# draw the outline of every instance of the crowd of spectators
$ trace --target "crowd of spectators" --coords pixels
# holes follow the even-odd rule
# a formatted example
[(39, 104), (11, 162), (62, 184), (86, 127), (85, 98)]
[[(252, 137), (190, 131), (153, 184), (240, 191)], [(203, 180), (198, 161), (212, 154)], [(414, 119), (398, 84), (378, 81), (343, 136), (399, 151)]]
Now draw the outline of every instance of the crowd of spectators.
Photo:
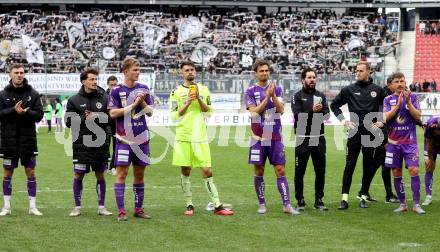
[(436, 21), (421, 21), (419, 24), (419, 30), (421, 35), (440, 35), (440, 20)]
[(433, 80), (429, 81), (426, 79), (425, 78), (423, 82), (417, 82), (419, 81), (413, 82), (409, 85), (409, 89), (412, 91), (417, 92), (437, 92), (437, 84), (434, 78)]
[[(180, 62), (189, 59), (198, 41), (203, 41), (215, 45), (219, 52), (217, 56), (211, 59), (205, 69), (211, 73), (245, 73), (251, 70), (252, 59), (263, 58), (270, 61), (276, 73), (299, 73), (306, 66), (314, 67), (319, 73), (338, 74), (350, 74), (356, 62), (350, 60), (351, 54), (358, 58), (360, 52), (348, 52), (348, 44), (351, 36), (357, 36), (364, 42), (365, 47), (378, 46), (396, 39), (394, 34), (388, 30), (386, 16), (350, 14), (351, 15), (338, 14), (328, 9), (315, 10), (308, 12), (277, 13), (262, 15), (250, 12), (241, 12), (235, 11), (221, 14), (207, 10), (201, 10), (191, 15), (171, 13), (152, 12), (138, 9), (126, 11), (96, 10), (78, 12), (68, 11), (59, 11), (48, 13), (38, 10), (9, 12), (0, 15), (0, 43), (8, 39), (10, 47), (5, 46), (0, 53), (0, 72), (6, 72), (5, 65), (15, 62), (27, 62), (20, 48), (20, 34), (26, 34), (38, 42), (45, 53), (46, 65), (32, 64), (29, 72), (66, 73), (76, 73), (89, 66), (97, 67), (108, 72), (119, 72), (120, 61), (127, 56), (134, 56), (142, 61), (142, 71), (175, 72)], [(145, 23), (153, 24), (168, 30), (167, 36), (161, 41), (159, 54), (149, 55), (144, 49), (142, 28)], [(178, 32), (177, 25), (179, 19), (189, 16), (197, 17), (205, 26), (202, 37), (177, 43)], [(86, 40), (82, 48), (70, 49), (68, 37), (65, 27), (65, 21), (83, 24), (86, 29)], [(110, 60), (103, 59), (101, 50), (105, 47), (112, 47), (116, 53), (114, 58)]]

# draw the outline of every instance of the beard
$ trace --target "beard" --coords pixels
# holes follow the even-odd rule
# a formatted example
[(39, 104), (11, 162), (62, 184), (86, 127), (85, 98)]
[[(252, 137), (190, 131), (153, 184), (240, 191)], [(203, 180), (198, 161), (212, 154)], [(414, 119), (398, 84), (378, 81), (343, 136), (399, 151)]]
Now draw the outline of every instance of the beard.
[(305, 85), (306, 89), (307, 90), (314, 91), (316, 89), (316, 85), (314, 82), (313, 87), (311, 84), (307, 84)]

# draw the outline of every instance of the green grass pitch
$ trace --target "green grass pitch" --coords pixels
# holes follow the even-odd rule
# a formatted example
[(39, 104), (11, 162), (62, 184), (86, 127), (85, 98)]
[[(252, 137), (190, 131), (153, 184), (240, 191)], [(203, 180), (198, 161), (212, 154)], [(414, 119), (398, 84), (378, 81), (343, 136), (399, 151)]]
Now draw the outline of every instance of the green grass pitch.
[[(385, 196), (380, 172), (376, 173), (370, 192), (379, 202), (369, 204), (369, 209), (360, 209), (354, 197), (360, 187), (361, 171), (361, 157), (354, 175), (349, 201), (350, 207), (348, 211), (338, 211), (343, 168), (345, 163), (345, 149), (338, 150), (334, 142), (333, 127), (326, 127), (327, 147), (327, 169), (324, 201), (330, 209), (327, 213), (312, 209), (314, 197), (314, 172), (310, 162), (305, 178), (305, 197), (308, 208), (299, 216), (289, 216), (282, 213), (281, 201), (277, 189), (273, 169), (267, 165), (265, 177), (268, 213), (263, 216), (256, 213), (257, 201), (253, 187), (253, 168), (247, 164), (248, 147), (238, 147), (234, 139), (237, 129), (240, 142), (245, 143), (245, 127), (231, 128), (228, 137), (216, 127), (209, 127), (213, 139), (211, 146), (214, 176), (222, 201), (233, 204), (235, 212), (233, 216), (216, 216), (203, 209), (209, 200), (199, 170), (193, 169), (192, 176), (193, 193), (196, 212), (194, 217), (183, 216), (184, 201), (180, 186), (180, 169), (171, 165), (171, 148), (162, 161), (149, 167), (146, 172), (144, 208), (153, 216), (152, 220), (140, 220), (132, 217), (133, 195), (131, 188), (132, 180), (131, 174), (127, 180), (126, 203), (129, 220), (123, 223), (116, 221), (116, 216), (104, 217), (97, 215), (97, 201), (94, 175), (90, 174), (85, 177), (81, 217), (73, 218), (68, 216), (73, 206), (72, 185), (73, 177), (71, 159), (64, 152), (64, 147), (55, 141), (54, 134), (47, 134), (45, 128), (39, 129), (39, 154), (37, 168), (38, 192), (37, 204), (45, 216), (39, 217), (27, 215), (28, 205), (25, 176), (22, 167), (16, 170), (13, 178), (12, 215), (0, 219), (1, 234), (0, 251), (204, 251), (305, 251), (336, 251), (345, 250), (368, 251), (386, 251), (406, 249), (428, 251), (440, 251), (439, 235), (440, 203), (440, 183), (436, 179), (434, 187), (434, 203), (426, 208), (426, 215), (419, 216), (411, 212), (396, 214), (392, 211), (398, 204), (384, 204)], [(292, 146), (286, 149), (287, 162), (286, 169), (294, 206), (293, 164), (294, 154)], [(168, 146), (165, 138), (155, 135), (151, 142), (152, 158), (158, 158)], [(107, 175), (107, 207), (116, 215), (116, 205), (112, 188), (114, 179), (113, 175)], [(406, 193), (411, 207), (411, 195), (409, 185), (409, 175), (405, 171)], [(424, 200), (424, 165), (421, 165), (422, 195)], [(284, 127), (284, 134), (292, 141), (291, 127)], [(419, 128), (419, 147), (422, 154), (422, 133)]]

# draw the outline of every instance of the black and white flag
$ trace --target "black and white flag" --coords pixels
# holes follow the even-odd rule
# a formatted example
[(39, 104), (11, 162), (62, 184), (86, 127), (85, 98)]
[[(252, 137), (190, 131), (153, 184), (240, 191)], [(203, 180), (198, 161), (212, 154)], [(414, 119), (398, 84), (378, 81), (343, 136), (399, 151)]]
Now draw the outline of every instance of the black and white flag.
[(194, 18), (183, 18), (179, 20), (178, 27), (178, 43), (180, 43), (192, 38), (201, 37), (204, 26), (204, 24)]
[(84, 25), (81, 23), (79, 23), (65, 22), (65, 25), (69, 40), (69, 44), (71, 49), (75, 49), (80, 48), (84, 46), (84, 41), (86, 37), (86, 31)]
[(356, 49), (360, 49), (364, 47), (365, 45), (365, 44), (359, 37), (352, 35), (351, 36), (349, 40), (348, 47), (348, 51), (352, 51)]
[(167, 34), (167, 30), (157, 26), (149, 24), (144, 24), (144, 48), (145, 52), (149, 55), (153, 55), (158, 53), (160, 42), (165, 38)]
[(218, 49), (214, 46), (208, 43), (203, 42), (199, 42), (193, 52), (191, 58), (192, 61), (198, 63), (203, 63), (203, 65), (206, 65), (209, 61), (212, 58), (216, 57), (218, 53)]
[(26, 35), (22, 35), (22, 43), (24, 51), (26, 55), (27, 62), (29, 63), (33, 63), (44, 64), (44, 56), (43, 52), (37, 43), (30, 38), (30, 37)]

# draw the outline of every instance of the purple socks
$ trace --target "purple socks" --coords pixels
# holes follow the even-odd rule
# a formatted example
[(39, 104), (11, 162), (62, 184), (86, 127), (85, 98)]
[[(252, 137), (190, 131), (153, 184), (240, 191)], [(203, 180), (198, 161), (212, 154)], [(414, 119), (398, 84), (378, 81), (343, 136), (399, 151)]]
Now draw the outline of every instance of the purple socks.
[(265, 200), (265, 188), (264, 177), (262, 176), (254, 176), (254, 185), (256, 194), (260, 205), (266, 203)]
[(283, 177), (277, 177), (277, 186), (280, 193), (281, 198), (284, 206), (286, 206), (290, 205), (290, 201), (289, 186), (287, 180), (285, 176), (281, 176)]
[(125, 211), (124, 205), (125, 187), (125, 183), (115, 183), (114, 186), (115, 195), (117, 206), (120, 212), (121, 211)]
[(142, 208), (144, 197), (144, 183), (140, 183), (138, 184), (133, 184), (133, 188), (135, 204), (135, 208), (138, 209)]
[(76, 178), (74, 178), (73, 185), (73, 190), (75, 205), (76, 207), (80, 207), (81, 205), (81, 198), (83, 187), (83, 185), (82, 180), (80, 180)]

